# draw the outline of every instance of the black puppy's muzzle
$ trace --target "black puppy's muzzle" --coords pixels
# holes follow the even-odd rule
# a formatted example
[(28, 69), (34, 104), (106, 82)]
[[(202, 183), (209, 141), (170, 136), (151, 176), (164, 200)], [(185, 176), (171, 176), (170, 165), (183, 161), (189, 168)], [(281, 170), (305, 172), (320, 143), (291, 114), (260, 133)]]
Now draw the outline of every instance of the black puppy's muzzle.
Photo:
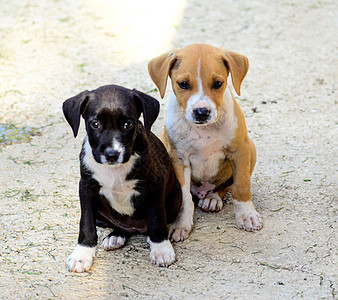
[(121, 154), (119, 151), (111, 148), (106, 148), (104, 152), (104, 156), (107, 161), (109, 164), (113, 164), (117, 162)]
[(115, 149), (109, 147), (105, 149), (101, 155), (101, 163), (111, 164), (112, 165), (120, 162), (120, 160), (121, 152)]
[(211, 112), (209, 108), (204, 108), (204, 107), (202, 108), (195, 108), (193, 111), (193, 116), (196, 121), (195, 123), (198, 124), (203, 124), (207, 122), (209, 118)]

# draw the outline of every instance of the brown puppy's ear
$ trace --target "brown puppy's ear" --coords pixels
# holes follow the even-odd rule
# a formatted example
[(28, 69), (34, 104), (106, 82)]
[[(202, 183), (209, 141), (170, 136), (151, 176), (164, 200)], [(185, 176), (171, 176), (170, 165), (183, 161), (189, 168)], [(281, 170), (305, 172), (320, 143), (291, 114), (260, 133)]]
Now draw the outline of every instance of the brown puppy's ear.
[(149, 135), (151, 128), (151, 127), (155, 121), (158, 115), (160, 110), (160, 106), (159, 101), (154, 98), (135, 89), (132, 90), (132, 91), (136, 100), (137, 100), (142, 113), (143, 113), (144, 125), (147, 135)]
[(80, 118), (88, 101), (88, 96), (90, 92), (86, 90), (75, 96), (66, 100), (63, 104), (63, 112), (66, 119), (73, 131), (74, 137), (78, 136), (77, 135), (80, 123)]
[(232, 80), (233, 85), (237, 94), (240, 95), (240, 91), (241, 85), (248, 71), (249, 67), (249, 62), (248, 58), (243, 55), (240, 54), (230, 50), (223, 48), (221, 48), (221, 49), (223, 56), (223, 60), (229, 70), (231, 74)]
[(148, 64), (148, 71), (151, 78), (159, 90), (160, 92), (161, 98), (163, 98), (165, 93), (167, 83), (167, 79), (169, 75), (169, 73), (173, 64), (176, 60), (176, 55), (175, 50), (172, 50), (150, 60)]

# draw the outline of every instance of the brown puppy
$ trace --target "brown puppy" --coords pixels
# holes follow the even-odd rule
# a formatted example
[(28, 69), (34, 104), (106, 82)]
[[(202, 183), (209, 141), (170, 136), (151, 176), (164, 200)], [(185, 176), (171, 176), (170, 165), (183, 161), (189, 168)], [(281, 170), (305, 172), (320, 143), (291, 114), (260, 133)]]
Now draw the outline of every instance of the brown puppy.
[(253, 204), (250, 188), (250, 178), (256, 162), (256, 150), (254, 145), (247, 134), (247, 130), (243, 113), (227, 85), (227, 79), (230, 72), (235, 91), (239, 95), (242, 82), (248, 71), (249, 65), (248, 59), (242, 55), (226, 49), (203, 44), (194, 44), (181, 49), (168, 52), (151, 60), (148, 65), (149, 74), (159, 90), (162, 98), (164, 97), (168, 75), (171, 79), (173, 92), (170, 98), (167, 114), (166, 124), (161, 138), (171, 157), (178, 178), (182, 187), (184, 207), (177, 221), (171, 225), (170, 231), (172, 240), (177, 241), (187, 239), (192, 226), (194, 205), (192, 199), (192, 195), (198, 199), (198, 206), (204, 211), (220, 211), (223, 206), (222, 197), (231, 188), (234, 205), (234, 211), (237, 226), (248, 231), (258, 230), (262, 229), (262, 221)]

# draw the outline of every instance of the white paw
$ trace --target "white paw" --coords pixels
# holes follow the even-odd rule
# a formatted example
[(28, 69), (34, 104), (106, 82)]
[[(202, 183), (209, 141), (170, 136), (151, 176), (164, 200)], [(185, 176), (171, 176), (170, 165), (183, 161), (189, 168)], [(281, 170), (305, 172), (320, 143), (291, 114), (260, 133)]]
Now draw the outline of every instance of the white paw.
[(124, 246), (126, 242), (126, 238), (125, 237), (117, 236), (108, 236), (103, 240), (102, 245), (102, 246), (106, 251), (113, 250), (120, 248)]
[(193, 203), (191, 199), (190, 201), (186, 203), (188, 204), (184, 206), (182, 211), (174, 222), (168, 225), (169, 236), (171, 241), (178, 242), (187, 239), (190, 233), (193, 223), (194, 204)]
[(163, 240), (165, 241), (158, 243), (152, 243), (148, 237), (148, 242), (150, 246), (151, 251), (150, 252), (150, 256), (151, 262), (155, 265), (162, 267), (167, 267), (173, 263), (175, 262), (175, 253), (173, 248), (172, 245), (169, 240)]
[(89, 271), (92, 265), (94, 260), (96, 247), (87, 247), (79, 245), (77, 245), (71, 255), (68, 257), (67, 262), (67, 267), (70, 272), (76, 272), (80, 273)]
[(206, 198), (200, 200), (198, 204), (199, 207), (204, 211), (212, 212), (219, 211), (223, 208), (223, 202), (222, 200), (217, 193), (211, 193), (207, 195)]
[(236, 223), (237, 227), (241, 229), (245, 229), (246, 231), (250, 231), (259, 230), (263, 227), (263, 223), (252, 202), (252, 201), (241, 202), (236, 200), (233, 200), (234, 206), (234, 211)]

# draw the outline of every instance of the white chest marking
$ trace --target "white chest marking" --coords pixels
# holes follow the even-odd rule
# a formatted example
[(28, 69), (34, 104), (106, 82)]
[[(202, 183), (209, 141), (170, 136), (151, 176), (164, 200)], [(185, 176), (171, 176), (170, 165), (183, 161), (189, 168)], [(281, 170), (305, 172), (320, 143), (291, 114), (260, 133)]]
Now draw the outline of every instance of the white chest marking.
[(225, 92), (220, 115), (216, 122), (209, 124), (200, 126), (193, 124), (183, 117), (175, 95), (172, 94), (169, 101), (166, 123), (166, 127), (169, 135), (176, 147), (179, 156), (183, 161), (185, 165), (191, 167), (191, 175), (200, 180), (208, 180), (212, 177), (217, 174), (220, 160), (225, 158), (224, 150), (227, 149), (234, 137), (237, 125), (237, 121), (234, 116), (233, 107), (233, 99), (228, 87)]
[(126, 180), (126, 177), (130, 172), (139, 156), (135, 154), (126, 163), (117, 165), (110, 165), (97, 163), (92, 154), (92, 150), (87, 139), (86, 140), (84, 145), (85, 153), (83, 161), (87, 169), (93, 173), (93, 178), (101, 185), (100, 194), (102, 195), (108, 200), (112, 208), (122, 215), (127, 215), (131, 216), (135, 210), (131, 201), (132, 197), (141, 194), (134, 189), (138, 181), (139, 180)]

